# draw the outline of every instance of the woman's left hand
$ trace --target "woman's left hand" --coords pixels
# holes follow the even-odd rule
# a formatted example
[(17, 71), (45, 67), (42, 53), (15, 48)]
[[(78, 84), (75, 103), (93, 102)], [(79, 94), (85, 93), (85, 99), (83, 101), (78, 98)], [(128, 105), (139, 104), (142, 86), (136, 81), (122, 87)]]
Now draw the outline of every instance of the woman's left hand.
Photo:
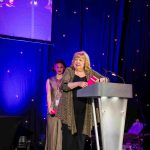
[(108, 82), (108, 79), (103, 77), (104, 78), (100, 78), (100, 83), (104, 83)]

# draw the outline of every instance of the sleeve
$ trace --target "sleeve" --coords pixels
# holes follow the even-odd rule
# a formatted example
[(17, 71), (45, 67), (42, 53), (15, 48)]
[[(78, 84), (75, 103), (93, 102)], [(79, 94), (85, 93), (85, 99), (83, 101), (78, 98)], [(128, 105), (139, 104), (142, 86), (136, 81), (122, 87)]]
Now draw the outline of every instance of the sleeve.
[(71, 82), (71, 68), (66, 68), (66, 69), (63, 75), (62, 82), (60, 86), (60, 89), (65, 92), (72, 90), (72, 89), (68, 87), (68, 83)]
[(108, 83), (109, 82), (110, 82), (109, 78), (100, 74), (97, 72), (93, 70), (92, 71), (92, 75), (93, 75), (100, 79), (101, 78), (106, 78)]
[(103, 78), (105, 77), (94, 70), (92, 70), (92, 75), (96, 76), (98, 78)]

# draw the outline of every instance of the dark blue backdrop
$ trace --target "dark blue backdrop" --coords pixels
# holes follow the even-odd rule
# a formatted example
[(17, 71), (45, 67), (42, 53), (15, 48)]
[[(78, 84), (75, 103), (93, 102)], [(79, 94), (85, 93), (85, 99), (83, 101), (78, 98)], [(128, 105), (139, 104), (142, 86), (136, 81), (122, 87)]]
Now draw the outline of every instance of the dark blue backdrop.
[[(123, 0), (104, 0), (106, 1), (98, 0), (60, 0), (62, 1), (56, 0), (53, 3), (53, 15), (52, 42), (50, 45), (46, 44), (23, 41), (19, 41), (4, 39), (0, 39), (0, 82), (1, 86), (0, 97), (1, 101), (0, 106), (0, 113), (4, 115), (22, 115), (30, 126), (36, 125), (36, 134), (35, 138), (37, 139), (38, 135), (45, 132), (45, 128), (43, 128), (44, 120), (43, 120), (46, 115), (45, 80), (52, 74), (51, 70), (53, 62), (59, 58), (63, 58), (69, 67), (73, 55), (75, 51), (84, 50), (89, 54), (92, 68), (105, 75), (104, 69), (113, 71), (124, 78), (126, 82), (133, 84), (134, 90), (134, 98), (128, 103), (128, 107), (126, 125), (126, 130), (135, 120), (138, 116), (146, 125), (146, 132), (149, 132), (149, 119), (148, 115), (150, 111), (149, 96), (150, 72), (149, 68), (150, 62), (150, 33), (149, 29), (150, 25), (150, 1), (144, 0), (129, 1)], [(112, 82), (123, 82), (119, 78), (111, 76), (110, 73), (106, 73)], [(33, 115), (30, 114), (34, 103), (34, 115), (35, 122), (28, 120), (32, 120)]]

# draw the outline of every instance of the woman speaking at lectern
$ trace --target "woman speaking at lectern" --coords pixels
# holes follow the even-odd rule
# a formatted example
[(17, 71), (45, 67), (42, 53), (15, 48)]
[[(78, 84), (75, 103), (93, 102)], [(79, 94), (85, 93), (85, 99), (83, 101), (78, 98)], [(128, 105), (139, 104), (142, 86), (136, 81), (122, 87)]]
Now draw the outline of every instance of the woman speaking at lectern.
[(83, 88), (87, 86), (93, 82), (105, 82), (106, 78), (97, 72), (93, 70), (90, 66), (90, 62), (88, 54), (84, 51), (79, 51), (81, 52), (76, 52), (73, 57), (71, 66), (67, 68), (66, 69), (63, 76), (62, 81), (60, 88), (63, 92), (62, 91), (62, 96), (58, 110), (57, 116), (62, 120), (62, 136), (63, 134), (62, 150), (84, 150), (85, 141), (85, 137), (88, 136), (90, 137), (93, 124), (93, 118), (91, 101), (89, 99), (85, 98), (77, 98), (77, 90)]

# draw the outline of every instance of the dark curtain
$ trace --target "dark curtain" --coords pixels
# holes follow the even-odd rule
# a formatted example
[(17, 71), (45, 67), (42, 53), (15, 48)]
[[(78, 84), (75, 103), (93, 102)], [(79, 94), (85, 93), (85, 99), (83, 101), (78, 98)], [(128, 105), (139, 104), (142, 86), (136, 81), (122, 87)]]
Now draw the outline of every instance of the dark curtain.
[[(32, 43), (2, 39), (0, 39), (1, 58), (0, 67), (0, 82), (3, 88), (1, 90), (0, 95), (2, 102), (0, 105), (0, 111), (2, 115), (9, 114), (15, 114), (24, 116), (24, 122), (33, 132), (33, 137), (36, 142), (45, 134), (45, 126), (46, 120), (43, 119), (46, 115), (45, 90), (45, 82), (47, 78), (52, 75), (51, 68), (54, 61), (60, 58), (64, 59), (68, 67), (70, 65), (74, 52), (84, 50), (89, 54), (91, 61), (91, 67), (102, 74), (108, 76), (111, 82), (123, 82), (122, 77), (126, 83), (133, 84), (133, 92), (134, 98), (130, 100), (129, 99), (126, 120), (126, 125), (125, 132), (138, 117), (145, 125), (145, 132), (149, 134), (149, 126), (150, 122), (149, 117), (150, 110), (149, 97), (150, 71), (149, 67), (150, 63), (150, 15), (150, 0), (104, 0), (57, 0), (53, 1), (52, 41), (51, 45), (36, 43)], [(109, 71), (115, 72), (118, 76), (113, 76)], [(18, 100), (24, 101), (20, 106)], [(13, 111), (12, 107), (17, 107)], [(22, 96), (20, 99), (20, 93)]]
[[(145, 134), (150, 132), (149, 127), (150, 122), (149, 117), (150, 107), (149, 100), (150, 68), (149, 70), (150, 60), (150, 31), (149, 33), (150, 25), (150, 0), (138, 0), (134, 1), (130, 0), (83, 0), (79, 1), (73, 0), (70, 2), (69, 0), (65, 0), (61, 1), (57, 0), (54, 2), (53, 13), (53, 42), (55, 46), (55, 54), (63, 57), (67, 61), (68, 65), (70, 65), (72, 57), (75, 51), (84, 50), (89, 54), (91, 60), (91, 64), (92, 68), (105, 75), (109, 77), (111, 82), (121, 82), (125, 81), (125, 83), (133, 84), (133, 94), (134, 98), (130, 100), (129, 99), (126, 120), (125, 132), (129, 129), (136, 118), (139, 118), (141, 122), (145, 124), (144, 130)], [(113, 76), (109, 71), (115, 72), (118, 76)]]
[[(149, 45), (150, 38), (149, 29), (150, 23), (149, 19), (150, 11), (149, 1), (137, 0), (139, 1), (113, 0), (104, 0), (106, 1), (98, 0), (83, 0), (79, 1), (73, 0), (71, 2), (68, 0), (59, 1), (55, 0), (53, 7), (53, 32), (52, 36), (53, 42), (55, 46), (55, 55), (60, 56), (66, 60), (69, 66), (70, 65), (73, 54), (75, 51), (84, 50), (89, 54), (91, 61), (91, 66), (96, 70), (105, 75), (105, 74), (110, 78), (111, 82), (124, 82), (118, 76), (114, 77), (108, 71), (106, 74), (106, 70), (114, 72), (118, 75), (124, 78), (125, 82), (128, 83), (133, 84), (135, 99), (130, 102), (135, 104), (131, 108), (131, 112), (128, 117), (130, 118), (129, 123), (133, 122), (136, 117), (140, 117), (144, 115), (144, 118), (142, 120), (148, 121), (147, 114), (149, 110), (149, 104), (146, 100), (149, 90), (148, 86), (149, 82), (149, 71), (150, 57), (149, 53), (150, 43)], [(139, 108), (137, 101), (143, 104)], [(142, 108), (142, 112), (138, 111)]]

